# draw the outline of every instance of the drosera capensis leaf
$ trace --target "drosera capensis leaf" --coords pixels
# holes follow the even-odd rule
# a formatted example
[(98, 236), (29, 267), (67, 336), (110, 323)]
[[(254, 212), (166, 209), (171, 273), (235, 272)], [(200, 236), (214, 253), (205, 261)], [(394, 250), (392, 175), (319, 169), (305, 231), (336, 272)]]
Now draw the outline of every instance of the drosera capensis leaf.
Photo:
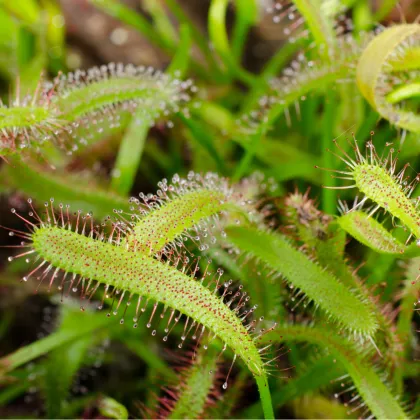
[[(232, 280), (222, 280), (223, 271), (219, 270), (214, 274), (205, 269), (200, 278), (198, 272), (199, 257), (191, 260), (182, 249), (171, 248), (163, 254), (154, 249), (152, 254), (133, 249), (125, 235), (127, 222), (119, 220), (110, 225), (111, 232), (107, 233), (98, 226), (94, 226), (91, 215), (83, 216), (79, 211), (73, 227), (69, 209), (61, 205), (55, 212), (52, 203), (46, 203), (45, 216), (41, 219), (34, 209), (30, 216), (34, 223), (12, 210), (32, 228), (30, 233), (10, 231), (16, 235), (29, 241), (21, 246), (30, 250), (16, 257), (38, 255), (35, 268), (23, 280), (38, 276), (40, 268), (46, 268), (40, 278), (39, 286), (48, 277), (49, 289), (61, 277), (59, 288), (63, 294), (80, 291), (82, 309), (90, 301), (102, 283), (105, 287), (102, 302), (98, 307), (102, 308), (107, 297), (111, 297), (113, 302), (111, 312), (118, 315), (119, 307), (126, 308), (119, 323), (123, 323), (127, 308), (138, 295), (134, 320), (134, 327), (150, 301), (154, 302), (152, 313), (147, 325), (150, 329), (159, 304), (163, 304), (160, 320), (168, 314), (164, 342), (183, 314), (187, 317), (181, 345), (190, 333), (199, 343), (207, 331), (210, 341), (217, 336), (235, 353), (234, 359), (241, 358), (255, 377), (259, 387), (265, 415), (273, 417), (264, 362), (255, 341), (272, 328), (258, 331), (255, 336), (247, 330), (254, 329), (257, 322), (248, 320), (257, 307), (245, 308), (249, 298), (241, 287), (232, 291)], [(175, 225), (177, 212), (166, 214), (166, 221), (169, 226)], [(150, 237), (161, 237), (162, 233), (154, 230), (150, 225)], [(198, 179), (193, 173), (195, 183), (188, 185), (192, 191)], [(191, 219), (191, 227), (197, 223), (197, 219)], [(198, 208), (202, 197), (196, 198)], [(162, 208), (167, 204), (162, 200)], [(200, 214), (205, 218), (209, 214)], [(152, 335), (156, 334), (157, 330), (153, 330)], [(224, 389), (229, 385), (225, 382)]]
[(127, 408), (119, 402), (112, 398), (107, 396), (101, 396), (101, 397), (97, 404), (99, 413), (107, 418), (112, 419), (117, 419), (124, 420), (129, 418), (129, 414)]
[[(117, 290), (123, 290), (119, 303), (126, 292), (131, 296), (139, 293), (138, 306), (143, 296), (180, 312), (200, 326), (200, 338), (206, 328), (218, 336), (239, 356), (243, 359), (255, 376), (264, 376), (264, 364), (252, 339), (234, 311), (229, 309), (217, 295), (197, 281), (174, 268), (149, 257), (128, 251), (109, 243), (104, 243), (58, 227), (40, 227), (33, 233), (33, 249), (47, 262), (57, 269), (89, 281), (88, 285), (82, 284), (85, 295), (90, 294), (97, 288), (91, 284), (95, 280), (106, 283), (106, 288), (113, 286)], [(132, 285), (133, 278), (138, 280)], [(222, 287), (217, 283), (216, 288)]]
[(343, 337), (336, 334), (329, 329), (322, 328), (318, 326), (285, 325), (279, 327), (265, 336), (262, 341), (268, 342), (271, 340), (277, 342), (286, 340), (312, 343), (328, 349), (342, 364), (352, 379), (356, 388), (365, 403), (375, 417), (382, 418), (404, 419), (408, 417), (394, 395), (390, 392), (390, 388), (376, 372), (362, 352), (358, 349), (356, 344)]
[(410, 339), (413, 334), (413, 327), (414, 329), (413, 320), (415, 314), (419, 314), (419, 310), (418, 308), (420, 300), (420, 257), (416, 257), (407, 262), (407, 265), (405, 275), (405, 279), (402, 290), (400, 291), (399, 296), (401, 302), (399, 307), (400, 309), (397, 322), (397, 331), (405, 345), (406, 352), (409, 348)]
[(373, 216), (377, 211), (381, 209), (388, 213), (394, 218), (398, 219), (405, 225), (409, 232), (409, 237), (406, 242), (413, 236), (418, 239), (420, 238), (420, 214), (418, 210), (418, 198), (412, 200), (411, 196), (420, 179), (420, 175), (416, 173), (412, 180), (406, 173), (410, 165), (406, 163), (401, 170), (397, 172), (398, 154), (390, 143), (386, 146), (391, 146), (388, 153), (385, 157), (380, 157), (377, 153), (371, 139), (366, 144), (366, 155), (361, 152), (356, 139), (354, 139), (354, 148), (355, 154), (353, 158), (339, 146), (335, 139), (334, 143), (342, 154), (338, 156), (347, 166), (345, 171), (327, 169), (325, 170), (338, 174), (338, 178), (353, 181), (353, 184), (346, 186), (323, 186), (324, 188), (339, 189), (349, 189), (356, 188), (365, 196), (350, 209), (353, 211), (360, 208), (369, 200), (376, 205), (368, 212), (369, 217)]
[(338, 218), (338, 224), (348, 233), (361, 243), (380, 253), (393, 254), (403, 254), (407, 247), (397, 239), (381, 224), (374, 217), (368, 217), (368, 214), (360, 210), (356, 210), (345, 214)]
[(45, 89), (54, 89), (54, 95), (51, 99), (52, 104), (57, 106), (63, 119), (70, 121), (76, 120), (105, 107), (126, 104), (131, 109), (150, 107), (149, 111), (145, 115), (151, 114), (152, 118), (161, 114), (181, 110), (183, 102), (190, 100), (189, 89), (194, 88), (191, 80), (181, 81), (166, 74), (149, 67), (129, 65), (111, 63), (106, 66), (94, 67), (86, 71), (82, 70), (58, 76), (51, 85), (47, 84)]
[[(245, 370), (241, 370), (236, 377), (234, 383), (223, 394), (222, 398), (218, 401), (217, 405), (212, 405), (206, 410), (206, 414), (208, 418), (214, 418), (212, 419), (221, 418), (232, 418), (234, 414), (235, 409), (241, 405), (242, 398), (249, 381), (249, 373)], [(255, 403), (261, 408), (259, 402)], [(262, 410), (260, 416), (263, 417)]]
[[(184, 239), (189, 237), (199, 245), (199, 250), (203, 251), (216, 241), (216, 233), (220, 232), (223, 236), (223, 212), (234, 214), (240, 217), (256, 221), (260, 218), (254, 206), (255, 201), (259, 194), (263, 192), (267, 185), (259, 182), (263, 179), (257, 174), (232, 185), (226, 178), (222, 178), (212, 172), (202, 175), (190, 171), (186, 179), (181, 178), (176, 173), (172, 178), (172, 182), (168, 183), (166, 179), (158, 183), (159, 189), (156, 195), (139, 195), (140, 199), (132, 198), (131, 202), (137, 205), (137, 212), (133, 214), (130, 225), (127, 230), (126, 243), (136, 251), (154, 254), (159, 252), (169, 245), (182, 245)], [(213, 219), (212, 227), (204, 221), (209, 218)]]
[[(309, 190), (304, 194), (294, 193), (289, 195), (285, 201), (287, 212), (291, 225), (297, 234), (298, 245), (304, 243), (310, 256), (345, 285), (351, 289), (356, 291), (367, 300), (373, 301), (371, 307), (378, 323), (378, 330), (374, 337), (375, 351), (382, 356), (379, 363), (392, 373), (392, 378), (396, 379), (395, 372), (401, 369), (402, 360), (401, 353), (401, 342), (393, 324), (393, 318), (379, 300), (372, 299), (371, 291), (358, 277), (357, 270), (348, 263), (344, 251), (346, 240), (346, 231), (341, 229), (339, 223), (330, 216), (317, 209), (314, 200), (309, 199)], [(411, 258), (412, 248), (401, 245), (405, 251), (404, 257)], [(367, 215), (361, 215), (367, 219)], [(413, 244), (416, 248), (418, 253), (417, 245)], [(356, 210), (348, 214), (353, 214)]]
[(217, 399), (217, 383), (220, 379), (218, 372), (217, 358), (219, 350), (211, 346), (208, 348), (200, 347), (194, 355), (189, 352), (181, 356), (180, 365), (177, 369), (178, 373), (176, 382), (167, 386), (162, 390), (167, 391), (159, 398), (157, 411), (151, 414), (150, 418), (179, 419), (190, 419), (205, 418), (206, 409), (212, 399)]
[[(154, 259), (99, 240), (93, 240), (77, 233), (55, 226), (37, 228), (32, 236), (33, 244), (33, 249), (42, 259), (56, 268), (84, 279), (96, 280), (109, 286), (113, 286), (118, 290), (123, 290), (130, 294), (138, 294), (152, 300), (162, 303), (179, 311), (217, 334), (242, 357), (254, 373), (259, 374), (263, 373), (263, 365), (257, 350), (252, 344), (252, 340), (234, 313), (230, 311), (216, 295), (197, 281), (173, 268)], [(91, 284), (84, 287), (86, 293), (92, 293), (93, 289)], [(133, 284), (132, 279), (138, 279)]]
[(305, 255), (294, 248), (285, 237), (272, 232), (259, 230), (252, 227), (231, 226), (226, 229), (229, 241), (241, 250), (248, 253), (264, 262), (269, 266), (283, 275), (289, 283), (298, 288), (312, 301), (322, 309), (336, 322), (342, 327), (359, 336), (371, 337), (378, 327), (374, 311), (369, 301), (353, 293), (350, 289), (339, 282), (334, 276), (312, 261)]
[[(157, 210), (150, 212), (144, 219), (140, 219), (134, 226), (130, 234), (127, 239), (134, 249), (144, 253), (150, 251), (150, 253), (158, 252), (169, 243), (173, 241), (187, 229), (195, 225), (203, 218), (218, 214), (222, 210), (224, 195), (220, 192), (208, 190), (189, 192), (178, 199), (172, 200), (165, 206)], [(168, 225), (167, 222), (169, 218), (174, 221), (174, 225)]]
[(387, 97), (396, 87), (395, 82), (396, 78), (386, 73), (396, 67), (401, 72), (407, 71), (406, 77), (400, 76), (401, 85), (407, 85), (419, 78), (415, 72), (411, 75), (408, 70), (412, 70), (413, 64), (417, 71), (420, 67), (420, 60), (404, 60), (410, 50), (419, 48), (420, 40), (420, 23), (400, 24), (387, 28), (372, 40), (360, 57), (357, 68), (357, 82), (360, 90), (369, 103), (381, 116), (397, 126), (417, 133), (420, 132), (420, 117), (416, 111), (405, 106), (396, 105), (387, 101)]
[[(79, 132), (81, 127), (102, 130), (104, 122), (112, 127), (120, 125), (120, 111), (137, 112), (136, 118), (141, 118), (151, 127), (157, 118), (180, 112), (188, 115), (188, 103), (196, 90), (191, 80), (182, 81), (149, 67), (110, 63), (106, 65), (59, 75), (51, 82), (40, 81), (34, 93), (21, 99), (18, 92), (17, 97), (9, 107), (4, 106), (0, 108), (1, 155), (16, 154), (21, 149), (34, 145), (38, 146), (47, 141), (63, 142), (62, 136), (73, 138), (73, 132)], [(87, 141), (81, 137), (78, 142), (82, 145)]]
[(300, 52), (290, 65), (282, 71), (281, 75), (270, 82), (270, 89), (264, 96), (260, 98), (258, 107), (242, 115), (238, 121), (239, 129), (247, 133), (264, 132), (284, 113), (286, 120), (290, 123), (290, 108), (294, 103), (299, 110), (299, 101), (304, 100), (307, 95), (317, 92), (321, 92), (331, 84), (339, 82), (348, 82), (354, 80), (356, 71), (357, 61), (364, 47), (372, 38), (374, 34), (366, 33), (361, 40), (357, 41), (351, 37), (340, 37), (336, 39), (336, 46), (330, 52), (330, 60), (322, 60), (316, 57), (311, 59), (304, 52)]
[(249, 260), (246, 255), (239, 255), (235, 258), (232, 254), (222, 248), (212, 247), (206, 251), (206, 255), (208, 255), (216, 265), (227, 269), (230, 275), (240, 280), (246, 289), (253, 302), (258, 304), (259, 312), (267, 319), (278, 319), (287, 316), (282, 303), (283, 298), (281, 289), (277, 287), (277, 278), (279, 274), (273, 272), (263, 263), (254, 259)]
[(412, 258), (420, 255), (420, 247), (414, 242), (407, 246), (400, 241), (380, 223), (374, 218), (369, 216), (366, 212), (359, 210), (354, 210), (344, 214), (337, 219), (337, 223), (349, 234), (359, 242), (377, 252), (383, 254), (387, 254), (394, 255), (400, 258)]

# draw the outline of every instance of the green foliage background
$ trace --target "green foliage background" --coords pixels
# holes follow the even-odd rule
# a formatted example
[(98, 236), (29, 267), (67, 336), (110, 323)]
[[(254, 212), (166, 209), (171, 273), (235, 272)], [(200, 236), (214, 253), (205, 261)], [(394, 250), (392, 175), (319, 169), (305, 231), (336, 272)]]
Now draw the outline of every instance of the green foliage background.
[[(60, 295), (42, 286), (34, 296), (34, 283), (18, 282), (28, 270), (23, 258), (7, 262), (13, 250), (0, 248), (0, 416), (7, 418), (132, 418), (161, 416), (179, 418), (269, 418), (272, 405), (276, 418), (419, 417), (419, 256), (416, 229), (399, 228), (392, 218), (405, 219), (390, 206), (388, 217), (367, 218), (368, 209), (340, 217), (339, 199), (352, 203), (357, 191), (341, 188), (349, 183), (320, 168), (346, 170), (332, 141), (337, 138), (345, 153), (352, 155), (353, 134), (362, 152), (372, 137), (378, 156), (399, 149), (399, 159), (412, 164), (405, 174), (415, 178), (419, 164), (420, 26), (415, 21), (419, 8), (415, 0), (404, 10), (408, 23), (392, 22), (400, 9), (394, 0), (381, 0), (375, 7), (366, 0), (324, 0), (281, 2), (282, 8), (256, 0), (212, 0), (205, 3), (205, 28), (198, 24), (186, 2), (144, 0), (136, 9), (118, 0), (79, 0), (78, 6), (115, 19), (119, 28), (132, 28), (165, 56), (163, 72), (176, 80), (194, 80), (190, 99), (178, 109), (177, 99), (167, 85), (152, 82), (141, 74), (133, 81), (110, 80), (90, 89), (75, 88), (74, 100), (58, 93), (45, 121), (24, 98), (35, 93), (41, 82), (75, 69), (80, 60), (72, 47), (72, 33), (56, 0), (0, 0), (0, 57), (1, 99), (8, 107), (0, 108), (0, 225), (21, 230), (25, 225), (10, 214), (10, 207), (26, 212), (28, 196), (33, 198), (37, 209), (50, 199), (93, 214), (98, 222), (118, 208), (129, 212), (128, 196), (155, 192), (158, 181), (179, 174), (215, 172), (235, 183), (257, 171), (277, 187), (265, 189), (262, 202), (269, 202), (269, 224), (262, 230), (254, 226), (227, 226), (227, 242), (242, 251), (235, 257), (225, 249), (208, 249), (214, 270), (221, 266), (229, 276), (241, 282), (259, 308), (256, 314), (279, 325), (264, 338), (275, 343), (267, 357), (279, 357), (269, 379), (270, 390), (259, 394), (251, 374), (241, 362), (235, 364), (226, 390), (222, 388), (235, 350), (227, 352), (219, 359), (220, 344), (200, 353), (194, 364), (187, 350), (176, 348), (183, 329), (174, 329), (174, 338), (163, 344), (161, 334), (152, 337), (144, 319), (137, 329), (89, 309), (82, 313), (76, 300), (60, 301)], [(259, 59), (258, 29), (267, 22), (267, 13), (285, 39), (276, 43), (273, 53)], [(41, 141), (54, 124), (72, 127), (72, 131), (57, 131), (55, 142)], [(164, 387), (172, 386), (176, 395), (168, 412), (163, 409)], [(16, 244), (5, 229), (0, 234), (2, 245)], [(138, 105), (134, 108), (117, 108), (128, 96)], [(82, 124), (77, 114), (83, 106), (88, 110)], [(396, 187), (408, 195), (404, 178)], [(377, 30), (380, 25), (390, 36), (385, 40)], [(13, 149), (11, 139), (29, 147)], [(297, 19), (302, 21), (298, 29), (289, 33)], [(404, 244), (410, 234), (414, 235), (410, 245)], [(380, 202), (363, 191), (374, 203)]]

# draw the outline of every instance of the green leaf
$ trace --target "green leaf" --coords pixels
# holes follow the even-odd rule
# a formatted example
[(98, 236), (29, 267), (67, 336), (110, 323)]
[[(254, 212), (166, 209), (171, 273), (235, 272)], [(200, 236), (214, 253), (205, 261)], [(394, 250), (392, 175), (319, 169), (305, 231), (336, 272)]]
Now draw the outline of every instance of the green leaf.
[(134, 114), (131, 122), (121, 142), (116, 161), (112, 174), (111, 188), (118, 194), (122, 196), (127, 196), (130, 192), (135, 180), (138, 169), (150, 127), (150, 120), (144, 115), (144, 111), (141, 109)]
[(357, 349), (357, 345), (351, 342), (342, 336), (338, 336), (330, 330), (318, 327), (312, 327), (293, 325), (295, 326), (280, 326), (275, 330), (271, 332), (264, 337), (265, 342), (272, 340), (276, 342), (280, 342), (284, 340), (288, 340), (308, 342), (319, 345), (322, 348), (327, 348), (340, 361), (351, 377), (358, 391), (366, 404), (372, 412), (377, 418), (400, 419), (407, 419), (406, 414), (390, 391), (389, 388), (374, 370), (367, 359), (363, 357)]
[(66, 327), (55, 332), (46, 337), (36, 341), (26, 346), (20, 348), (14, 352), (0, 359), (0, 375), (10, 372), (26, 363), (31, 361), (59, 347), (72, 342), (87, 335), (91, 335), (93, 332), (104, 328), (109, 321), (106, 317), (99, 315), (92, 315), (86, 316), (79, 313), (79, 318)]
[(218, 350), (213, 348), (207, 349), (202, 348), (197, 354), (192, 366), (183, 375), (182, 384), (179, 386), (180, 390), (173, 408), (167, 418), (170, 419), (192, 419), (201, 418), (204, 413), (205, 406), (208, 401), (210, 392), (215, 383), (217, 372), (217, 365), (216, 365)]
[[(420, 32), (420, 26), (417, 22), (413, 24), (400, 24), (387, 28), (381, 33), (373, 39), (363, 52), (359, 60), (357, 68), (357, 82), (360, 90), (370, 104), (381, 116), (397, 126), (418, 133), (420, 132), (420, 116), (413, 110), (403, 107), (396, 107), (386, 100), (386, 96), (390, 89), (394, 90), (393, 83), (387, 83), (387, 79), (384, 74), (389, 67), (395, 66), (392, 60), (395, 60), (400, 70), (415, 68), (420, 68), (420, 60), (405, 61), (403, 56), (413, 48), (418, 47), (418, 39)], [(411, 83), (406, 80), (404, 84)], [(398, 54), (394, 53), (398, 50)]]
[[(290, 380), (285, 384), (279, 387), (272, 394), (273, 405), (277, 409), (281, 407), (285, 404), (299, 397), (318, 390), (331, 384), (331, 382), (342, 374), (342, 368), (333, 363), (333, 356), (328, 356), (317, 360), (306, 369), (302, 374), (295, 378)], [(243, 411), (241, 414), (244, 418), (259, 418), (261, 415), (261, 409), (259, 404), (254, 404)]]
[(385, 227), (372, 217), (368, 217), (368, 215), (362, 211), (356, 210), (347, 213), (337, 219), (339, 225), (348, 233), (361, 243), (367, 246), (373, 250), (380, 253), (397, 255), (401, 256), (405, 251), (407, 247), (399, 241), (389, 232), (385, 228)]
[(83, 362), (87, 352), (93, 343), (93, 336), (90, 334), (82, 338), (71, 342), (64, 346), (62, 346), (50, 353), (46, 367), (44, 382), (44, 389), (46, 400), (47, 417), (52, 418), (62, 418), (62, 407), (70, 390), (74, 377), (81, 366)]
[(97, 406), (100, 414), (106, 418), (115, 419), (128, 419), (129, 415), (126, 407), (114, 399), (107, 396), (105, 396), (100, 399)]
[(305, 293), (307, 297), (322, 309), (335, 321), (341, 326), (352, 332), (365, 336), (371, 336), (377, 330), (377, 323), (374, 310), (369, 302), (354, 294), (331, 274), (315, 263), (310, 260), (307, 256), (293, 248), (283, 236), (270, 232), (260, 231), (252, 227), (229, 227), (225, 229), (229, 239), (235, 246), (259, 259), (284, 276), (288, 282)]

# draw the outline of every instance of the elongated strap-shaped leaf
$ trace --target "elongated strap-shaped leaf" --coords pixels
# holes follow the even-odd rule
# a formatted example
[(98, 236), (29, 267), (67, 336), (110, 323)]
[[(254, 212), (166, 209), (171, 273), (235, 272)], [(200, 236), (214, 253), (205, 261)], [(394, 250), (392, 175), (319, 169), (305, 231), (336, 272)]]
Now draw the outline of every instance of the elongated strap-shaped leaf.
[(339, 225), (348, 233), (361, 243), (380, 253), (393, 254), (403, 254), (407, 247), (395, 238), (391, 233), (386, 230), (384, 226), (375, 219), (362, 211), (351, 211), (338, 218)]
[(369, 336), (373, 334), (378, 326), (375, 317), (375, 313), (369, 302), (354, 294), (331, 274), (324, 270), (306, 256), (292, 247), (285, 238), (275, 233), (265, 232), (249, 227), (228, 227), (226, 231), (231, 242), (242, 250), (258, 258), (280, 273), (294, 286), (300, 289), (312, 300), (324, 310), (337, 322), (345, 328), (358, 334)]
[(420, 283), (419, 279), (420, 271), (420, 257), (416, 257), (408, 262), (405, 278), (404, 286), (401, 293), (401, 301), (397, 324), (397, 330), (405, 346), (406, 350), (408, 350), (410, 342), (410, 337), (412, 336), (413, 330), (412, 320), (416, 313), (418, 314), (418, 307), (420, 300)]
[(98, 402), (98, 412), (106, 418), (123, 420), (128, 419), (129, 415), (128, 411), (125, 406), (120, 403), (114, 399), (106, 396), (102, 396)]
[(409, 229), (416, 238), (420, 238), (420, 217), (414, 202), (410, 198), (398, 177), (388, 170), (388, 168), (381, 165), (365, 161), (354, 167), (353, 177), (355, 181), (355, 186), (368, 198), (377, 204), (378, 208), (383, 208), (395, 217), (399, 218)]
[[(416, 132), (420, 132), (420, 117), (416, 111), (393, 105), (387, 101), (386, 95), (396, 88), (393, 77), (388, 77), (388, 73), (394, 69), (401, 71), (407, 71), (420, 68), (420, 60), (416, 54), (410, 58), (410, 50), (418, 51), (420, 41), (420, 24), (401, 24), (386, 29), (371, 41), (360, 57), (357, 68), (357, 82), (360, 90), (370, 104), (381, 116), (397, 126)], [(409, 86), (411, 82), (418, 83), (418, 73), (414, 72), (413, 77), (408, 73), (406, 80), (401, 84)]]
[[(158, 113), (162, 111), (169, 111), (178, 100), (185, 99), (179, 88), (180, 82), (167, 75), (154, 70), (141, 67), (115, 65), (111, 64), (100, 68), (93, 68), (86, 72), (80, 71), (57, 78), (55, 89), (55, 94), (52, 98), (53, 104), (58, 107), (61, 118), (71, 121), (107, 106), (131, 102), (140, 104), (144, 107), (152, 106), (150, 111)], [(190, 86), (191, 82), (186, 83)]]
[[(126, 292), (131, 295), (138, 294), (140, 303), (143, 296), (180, 312), (204, 328), (209, 330), (223, 341), (242, 359), (255, 376), (260, 392), (265, 414), (269, 418), (273, 416), (263, 362), (258, 349), (236, 312), (224, 303), (222, 298), (218, 297), (213, 290), (206, 288), (203, 283), (167, 264), (130, 250), (123, 246), (116, 246), (108, 241), (96, 240), (57, 226), (42, 225), (32, 233), (33, 249), (42, 259), (57, 270), (59, 269), (74, 276), (80, 276), (84, 293), (92, 292), (92, 281), (105, 284), (107, 289), (110, 285), (117, 290)], [(49, 284), (55, 280), (56, 270)], [(87, 286), (84, 279), (89, 279)], [(223, 287), (228, 288), (228, 282)]]
[(358, 241), (376, 252), (384, 254), (391, 254), (401, 258), (412, 258), (420, 255), (420, 248), (415, 241), (411, 245), (407, 246), (394, 237), (384, 226), (375, 219), (362, 211), (356, 210), (345, 214), (337, 219), (339, 225), (348, 233)]
[(346, 179), (353, 180), (353, 184), (343, 188), (356, 188), (365, 196), (352, 209), (359, 209), (368, 199), (376, 204), (369, 213), (369, 216), (373, 216), (379, 209), (382, 209), (390, 214), (393, 218), (397, 218), (407, 227), (411, 237), (420, 238), (420, 216), (417, 207), (417, 200), (412, 200), (411, 197), (420, 180), (420, 174), (411, 179), (405, 174), (409, 166), (407, 163), (399, 172), (396, 169), (398, 159), (395, 153), (395, 149), (391, 147), (386, 157), (379, 156), (371, 140), (366, 143), (366, 152), (364, 153), (360, 148), (355, 138), (354, 141), (354, 158), (348, 154), (335, 142), (336, 145), (343, 155), (341, 158), (347, 165), (346, 171), (332, 171), (338, 173), (343, 173), (347, 175)]
[(243, 359), (253, 373), (262, 375), (264, 370), (259, 353), (245, 328), (233, 312), (212, 292), (200, 283), (172, 267), (153, 259), (111, 244), (92, 239), (54, 226), (37, 228), (33, 235), (33, 248), (45, 261), (57, 268), (90, 279), (133, 293), (155, 300), (176, 309), (200, 323), (212, 331), (231, 347)]
[[(143, 252), (158, 252), (165, 246), (176, 238), (186, 230), (194, 226), (202, 219), (218, 214), (223, 208), (223, 204), (225, 196), (222, 192), (218, 191), (203, 190), (199, 191), (193, 191), (172, 200), (168, 204), (150, 212), (145, 218), (141, 219), (136, 223), (128, 240), (129, 242), (134, 244), (136, 250)], [(168, 224), (169, 219), (172, 223)]]
[[(57, 76), (52, 84), (39, 82), (37, 90), (32, 95), (23, 99), (19, 97), (8, 107), (0, 106), (0, 154), (5, 155), (18, 153), (19, 149), (25, 148), (33, 145), (38, 146), (46, 141), (57, 140), (59, 136), (69, 137), (73, 138), (74, 130), (79, 132), (81, 126), (94, 130), (103, 130), (103, 123), (114, 127), (119, 125), (121, 111), (135, 112), (138, 119), (141, 115), (146, 124), (152, 125), (158, 117), (178, 112), (186, 112), (184, 105), (191, 99), (191, 93), (195, 90), (191, 80), (181, 81), (150, 68), (110, 63), (108, 66), (94, 67), (88, 70), (78, 70), (73, 73)], [(87, 139), (79, 139), (80, 144), (85, 144)]]
[[(366, 299), (370, 299), (370, 291), (359, 279), (353, 267), (345, 260), (344, 249), (346, 238), (346, 231), (341, 229), (339, 224), (331, 217), (319, 211), (312, 200), (305, 194), (294, 193), (287, 197), (286, 202), (288, 218), (295, 227), (300, 240), (310, 247), (310, 253), (320, 265), (333, 274), (342, 283), (355, 290)], [(401, 369), (401, 349), (399, 336), (395, 333), (392, 322), (384, 312), (380, 302), (371, 305), (378, 323), (378, 332), (374, 338), (377, 347), (383, 355), (380, 361), (381, 365), (391, 370), (394, 378), (396, 372)], [(361, 235), (374, 234), (377, 241), (381, 242), (380, 232), (371, 232), (370, 225), (366, 228), (357, 223), (354, 228)], [(373, 220), (380, 228), (385, 229), (378, 222), (359, 211), (353, 211), (342, 217), (360, 212), (362, 219)], [(404, 252), (403, 257), (408, 257), (413, 250), (412, 246), (417, 248), (415, 244), (407, 248), (401, 243)], [(386, 230), (386, 235), (391, 235)], [(350, 223), (354, 220), (350, 218)]]
[(306, 58), (304, 54), (299, 54), (299, 59), (294, 61), (292, 65), (284, 70), (279, 78), (274, 79), (271, 83), (271, 90), (268, 95), (261, 98), (259, 108), (241, 117), (241, 130), (252, 133), (266, 131), (288, 107), (306, 97), (309, 93), (321, 91), (332, 83), (342, 80), (346, 81), (351, 80), (355, 73), (357, 62), (364, 47), (372, 38), (374, 34), (366, 33), (359, 42), (352, 38), (343, 37), (337, 38), (335, 48), (329, 51), (329, 60), (315, 59), (311, 60)]
[(165, 418), (172, 419), (190, 419), (203, 418), (205, 408), (209, 401), (211, 391), (215, 384), (216, 380), (217, 367), (216, 363), (217, 355), (217, 349), (210, 349), (206, 350), (203, 347), (198, 353), (194, 361), (192, 366), (182, 373), (181, 382), (179, 386), (179, 391), (176, 396), (176, 400), (173, 403), (173, 407)]
[[(59, 287), (64, 291), (67, 275), (72, 278), (67, 292), (81, 290), (81, 299), (91, 299), (100, 285), (105, 285), (104, 299), (109, 296), (109, 287), (113, 296), (120, 295), (115, 314), (126, 296), (127, 300), (124, 305), (130, 305), (133, 296), (137, 295), (135, 326), (140, 315), (145, 311), (149, 301), (156, 302), (148, 324), (149, 328), (159, 302), (164, 305), (162, 316), (169, 307), (171, 312), (165, 332), (170, 333), (169, 324), (175, 326), (182, 314), (187, 315), (183, 341), (194, 326), (193, 338), (200, 340), (205, 331), (217, 336), (243, 360), (254, 375), (259, 388), (265, 417), (273, 417), (271, 402), (264, 365), (254, 339), (243, 322), (256, 308), (242, 309), (249, 299), (240, 289), (226, 302), (227, 296), (233, 293), (229, 288), (231, 280), (224, 282), (221, 278), (222, 272), (218, 270), (207, 288), (205, 279), (211, 274), (206, 267), (202, 279), (195, 278), (198, 269), (199, 259), (190, 262), (182, 246), (178, 250), (171, 242), (193, 228), (207, 238), (208, 231), (205, 220), (216, 216), (222, 210), (233, 210), (233, 214), (239, 213), (249, 205), (249, 200), (258, 190), (251, 181), (233, 187), (213, 174), (204, 177), (190, 172), (186, 181), (174, 176), (174, 183), (169, 185), (165, 179), (159, 185), (158, 194), (140, 195), (141, 200), (132, 199), (139, 206), (137, 214), (131, 206), (128, 220), (124, 212), (117, 211), (118, 219), (112, 226), (111, 233), (107, 233), (94, 226), (90, 215), (83, 216), (78, 212), (74, 232), (69, 210), (61, 205), (57, 212), (47, 204), (44, 222), (35, 211), (29, 213), (29, 217), (35, 220), (31, 233), (25, 234), (32, 242), (21, 246), (32, 247), (31, 251), (18, 256), (35, 253), (42, 262), (23, 280), (25, 281), (46, 263), (46, 267), (40, 278), (41, 283), (50, 273), (49, 288), (57, 279), (61, 270), (64, 274)], [(142, 228), (138, 230), (141, 239), (138, 248), (132, 245), (137, 223)], [(151, 247), (142, 248), (144, 241), (150, 242)], [(90, 236), (84, 236), (87, 229)], [(168, 225), (170, 234), (165, 230)], [(180, 314), (174, 317), (176, 310)]]
[[(231, 185), (227, 179), (220, 177), (213, 173), (208, 173), (204, 176), (191, 171), (186, 179), (181, 179), (177, 174), (173, 176), (171, 185), (165, 180), (158, 183), (159, 189), (156, 195), (148, 195), (140, 194), (140, 200), (134, 198), (130, 201), (138, 205), (138, 212), (132, 215), (132, 220), (126, 240), (130, 247), (139, 252), (154, 254), (164, 250), (168, 245), (177, 243), (184, 234), (189, 235), (196, 243), (209, 241), (213, 242), (217, 240), (211, 227), (205, 221), (211, 219), (215, 221), (222, 212), (236, 214), (257, 220), (258, 216), (253, 204), (258, 195), (265, 187), (259, 182), (263, 179), (258, 176), (250, 177), (237, 184)], [(206, 250), (209, 246), (203, 243), (200, 246), (200, 250)], [(218, 231), (222, 231), (223, 223), (219, 223)]]
[(323, 348), (328, 348), (344, 366), (351, 377), (358, 391), (366, 404), (378, 419), (403, 419), (408, 418), (406, 414), (381, 378), (378, 375), (372, 368), (367, 360), (358, 352), (355, 344), (340, 336), (338, 336), (331, 331), (318, 327), (295, 326), (281, 326), (274, 331), (266, 335), (263, 340), (283, 341), (288, 340), (308, 342), (318, 345)]

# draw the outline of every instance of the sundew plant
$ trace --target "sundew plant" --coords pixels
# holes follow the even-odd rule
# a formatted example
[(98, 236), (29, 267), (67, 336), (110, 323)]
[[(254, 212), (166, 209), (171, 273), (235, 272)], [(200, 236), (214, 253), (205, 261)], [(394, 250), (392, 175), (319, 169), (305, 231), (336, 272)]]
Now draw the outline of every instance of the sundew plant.
[(420, 192), (420, 4), (415, 0), (206, 0), (0, 0), (0, 418), (169, 418), (173, 419), (268, 418), (357, 418), (398, 419), (420, 417)]

